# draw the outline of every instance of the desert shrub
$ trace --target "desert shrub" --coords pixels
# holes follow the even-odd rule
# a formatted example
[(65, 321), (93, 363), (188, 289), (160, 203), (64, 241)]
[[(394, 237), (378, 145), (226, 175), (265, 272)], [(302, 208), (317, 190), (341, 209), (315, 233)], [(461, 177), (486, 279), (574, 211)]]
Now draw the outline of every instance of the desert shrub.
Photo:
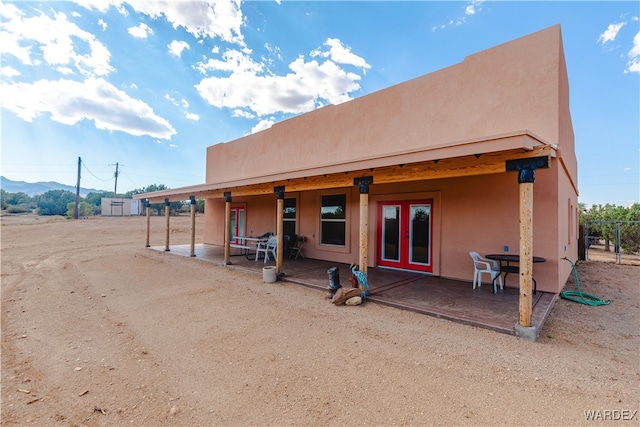
[(6, 212), (9, 213), (13, 214), (28, 213), (32, 211), (32, 209), (27, 206), (21, 205), (8, 205), (6, 208)]
[[(79, 202), (79, 217), (85, 217), (94, 215), (94, 210), (92, 205), (85, 201)], [(71, 217), (71, 218), (75, 217), (74, 212), (75, 214), (75, 202), (71, 202), (67, 204), (67, 216)]]

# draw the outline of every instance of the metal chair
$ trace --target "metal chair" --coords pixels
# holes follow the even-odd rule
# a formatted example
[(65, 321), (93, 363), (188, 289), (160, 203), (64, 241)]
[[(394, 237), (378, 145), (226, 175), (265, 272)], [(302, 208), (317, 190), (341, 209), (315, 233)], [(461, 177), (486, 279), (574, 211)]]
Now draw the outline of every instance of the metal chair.
[(303, 245), (306, 238), (303, 236), (298, 236), (297, 240), (294, 245), (291, 249), (289, 256), (291, 258), (296, 259), (300, 256), (304, 259), (306, 258), (302, 252)]
[(473, 289), (482, 285), (482, 274), (489, 274), (493, 285), (493, 294), (497, 293), (497, 289), (496, 282), (499, 282), (501, 291), (503, 288), (503, 284), (499, 265), (497, 261), (488, 259), (481, 256), (476, 251), (471, 251), (469, 252), (474, 264), (474, 268)]

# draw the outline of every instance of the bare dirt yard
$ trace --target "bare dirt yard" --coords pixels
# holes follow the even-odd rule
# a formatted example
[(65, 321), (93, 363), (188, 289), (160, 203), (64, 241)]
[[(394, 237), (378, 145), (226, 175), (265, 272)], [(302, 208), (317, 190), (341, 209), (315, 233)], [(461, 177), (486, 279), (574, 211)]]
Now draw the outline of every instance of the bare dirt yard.
[[(372, 303), (355, 307), (333, 306), (319, 290), (282, 282), (267, 285), (257, 275), (145, 248), (145, 218), (95, 218), (80, 220), (27, 216), (1, 217), (2, 425), (136, 425), (338, 425), (639, 425), (640, 386), (640, 267), (591, 262), (578, 265), (582, 290), (613, 302), (608, 306), (590, 307), (559, 299), (536, 342)], [(172, 244), (189, 244), (189, 215), (172, 218)], [(164, 244), (164, 218), (153, 217), (152, 244)], [(576, 288), (572, 278), (566, 287)]]

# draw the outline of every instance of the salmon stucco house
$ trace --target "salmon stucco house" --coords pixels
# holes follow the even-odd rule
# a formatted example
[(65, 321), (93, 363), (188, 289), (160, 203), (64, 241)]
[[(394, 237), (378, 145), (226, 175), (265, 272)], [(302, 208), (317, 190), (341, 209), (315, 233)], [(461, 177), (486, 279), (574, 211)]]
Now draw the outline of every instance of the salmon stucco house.
[(490, 253), (503, 252), (520, 255), (519, 273), (508, 284), (520, 287), (520, 327), (530, 328), (533, 256), (543, 257), (547, 262), (535, 264), (536, 290), (559, 294), (572, 269), (562, 258), (577, 259), (578, 215), (577, 164), (569, 102), (569, 89), (560, 25), (555, 26), (466, 57), (461, 63), (338, 105), (329, 105), (276, 124), (266, 130), (207, 148), (205, 184), (140, 195), (152, 202), (206, 198), (204, 244), (225, 246), (225, 261), (229, 255), (229, 241), (238, 236), (259, 235), (270, 230), (276, 232), (281, 243), (284, 235), (306, 236), (304, 250), (306, 258), (358, 264), (362, 269), (381, 267), (414, 271), (471, 282), (475, 270), (468, 252)]

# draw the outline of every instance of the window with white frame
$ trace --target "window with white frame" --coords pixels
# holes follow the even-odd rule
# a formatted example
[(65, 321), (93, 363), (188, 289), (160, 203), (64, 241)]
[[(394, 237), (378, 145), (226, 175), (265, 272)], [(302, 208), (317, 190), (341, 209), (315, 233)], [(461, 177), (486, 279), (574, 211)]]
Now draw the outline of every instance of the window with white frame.
[(296, 218), (297, 214), (296, 203), (296, 198), (285, 198), (284, 201), (283, 224), (283, 229), (284, 235), (292, 236), (296, 234)]
[(346, 194), (329, 194), (321, 196), (321, 244), (325, 245), (346, 246)]

